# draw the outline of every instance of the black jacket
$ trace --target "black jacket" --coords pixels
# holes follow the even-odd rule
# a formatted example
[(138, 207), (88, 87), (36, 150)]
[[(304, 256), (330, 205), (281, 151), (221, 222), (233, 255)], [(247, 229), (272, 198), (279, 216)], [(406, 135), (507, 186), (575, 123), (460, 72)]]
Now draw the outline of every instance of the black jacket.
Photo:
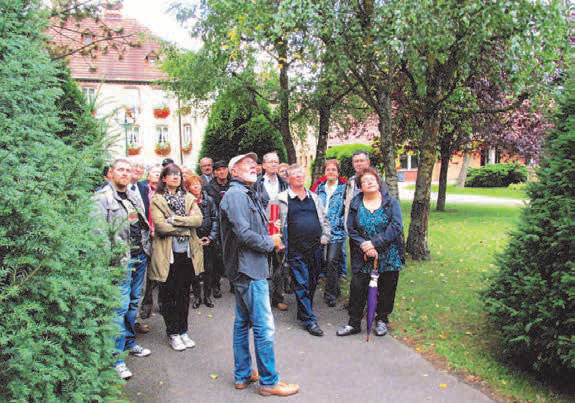
[[(266, 210), (269, 203), (269, 196), (267, 192), (264, 184), (265, 174), (258, 177), (258, 178), (254, 185), (254, 189), (261, 201), (264, 208)], [(278, 193), (284, 191), (289, 187), (286, 181), (277, 174), (277, 178), (279, 183), (279, 188), (280, 188)]]
[(230, 185), (230, 179), (226, 184), (222, 185), (217, 182), (217, 178), (214, 177), (210, 182), (205, 188), (205, 190), (208, 194), (208, 195), (212, 197), (219, 210), (220, 203), (224, 193), (229, 189)]
[(208, 237), (213, 242), (218, 241), (219, 227), (218, 210), (212, 197), (208, 195), (206, 191), (202, 190), (201, 201), (199, 206), (203, 216), (202, 225), (196, 229), (198, 237)]
[(358, 218), (358, 211), (360, 206), (363, 202), (363, 193), (359, 193), (351, 200), (349, 212), (347, 219), (347, 228), (350, 241), (351, 266), (353, 272), (359, 271), (363, 265), (364, 261), (364, 254), (360, 247), (361, 243), (370, 240), (373, 244), (379, 253), (389, 248), (393, 244), (397, 249), (403, 264), (405, 263), (405, 253), (402, 217), (399, 201), (387, 191), (382, 191), (382, 203), (384, 207), (385, 214), (389, 217), (389, 223), (384, 231), (369, 239), (363, 237)]

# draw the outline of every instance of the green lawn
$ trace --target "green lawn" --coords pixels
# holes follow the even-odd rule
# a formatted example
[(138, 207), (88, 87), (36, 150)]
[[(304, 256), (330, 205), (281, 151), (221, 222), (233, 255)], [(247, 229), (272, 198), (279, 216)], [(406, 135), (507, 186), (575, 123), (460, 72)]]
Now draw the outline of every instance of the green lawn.
[[(485, 276), (494, 271), (494, 255), (504, 249), (509, 231), (513, 229), (521, 211), (521, 207), (462, 205), (453, 205), (445, 212), (437, 212), (432, 208), (430, 222), (429, 243), (432, 259), (426, 262), (409, 261), (401, 273), (396, 298), (395, 310), (391, 317), (394, 336), (402, 340), (436, 363), (445, 363), (469, 381), (483, 385), (495, 392), (497, 398), (505, 397), (514, 401), (555, 401), (559, 399), (549, 388), (536, 382), (531, 376), (508, 365), (501, 356), (495, 339), (488, 325), (478, 293), (486, 285)], [(409, 225), (409, 203), (403, 202), (402, 206), (406, 231)]]
[[(504, 187), (494, 188), (459, 188), (454, 185), (447, 185), (447, 194), (454, 194), (477, 195), (485, 196), (505, 198), (520, 199), (526, 199), (527, 197), (526, 193), (522, 190), (516, 190)], [(432, 192), (438, 192), (438, 184), (432, 184), (431, 189)], [(411, 185), (407, 185), (407, 189), (414, 190), (415, 188), (415, 184)]]

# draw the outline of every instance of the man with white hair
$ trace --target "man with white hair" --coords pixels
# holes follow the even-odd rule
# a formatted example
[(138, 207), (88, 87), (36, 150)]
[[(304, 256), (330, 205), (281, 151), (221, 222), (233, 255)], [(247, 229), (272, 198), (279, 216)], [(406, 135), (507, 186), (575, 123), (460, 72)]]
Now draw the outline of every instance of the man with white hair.
[(202, 181), (202, 186), (205, 187), (214, 178), (213, 171), (213, 161), (210, 157), (205, 157), (199, 160), (200, 169), (202, 173), (200, 177)]
[[(224, 264), (228, 278), (234, 286), (236, 303), (233, 339), (235, 388), (241, 390), (247, 388), (250, 383), (260, 380), (259, 393), (265, 396), (275, 395), (286, 396), (299, 392), (299, 385), (280, 382), (275, 367), (274, 338), (275, 327), (268, 294), (269, 290), (267, 279), (269, 275), (268, 254), (282, 248), (281, 235), (277, 234), (270, 236), (267, 231), (267, 219), (262, 205), (253, 187), (257, 179), (257, 156), (254, 152), (233, 157), (228, 164), (228, 168), (233, 178), (229, 189), (225, 194), (220, 205), (220, 223)], [(254, 333), (254, 343), (258, 371), (252, 370), (249, 340), (250, 326)]]

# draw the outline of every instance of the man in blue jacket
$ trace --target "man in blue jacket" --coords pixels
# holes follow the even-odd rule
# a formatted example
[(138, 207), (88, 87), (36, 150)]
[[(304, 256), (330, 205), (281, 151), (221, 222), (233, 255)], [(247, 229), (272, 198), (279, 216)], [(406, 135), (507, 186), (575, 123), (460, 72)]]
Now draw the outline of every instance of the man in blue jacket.
[[(228, 164), (228, 168), (233, 178), (229, 189), (225, 194), (220, 205), (220, 222), (223, 258), (228, 278), (235, 288), (236, 305), (233, 337), (235, 389), (246, 389), (250, 383), (260, 380), (259, 394), (266, 396), (272, 395), (287, 396), (299, 392), (299, 385), (280, 382), (275, 367), (274, 340), (275, 327), (268, 294), (269, 290), (267, 279), (269, 275), (268, 254), (281, 248), (281, 234), (269, 236), (267, 232), (267, 221), (264, 209), (253, 187), (257, 179), (257, 156), (254, 152), (233, 157)], [(250, 324), (253, 328), (256, 359), (258, 371), (252, 370), (249, 342), (249, 334)]]

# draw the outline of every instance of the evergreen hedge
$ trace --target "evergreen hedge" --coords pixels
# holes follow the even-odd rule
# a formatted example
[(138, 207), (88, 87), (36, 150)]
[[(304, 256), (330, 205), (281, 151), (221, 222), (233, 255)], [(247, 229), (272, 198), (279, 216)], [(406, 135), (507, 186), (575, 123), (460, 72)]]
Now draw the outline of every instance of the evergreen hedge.
[[(252, 94), (244, 88), (233, 88), (218, 96), (212, 108), (209, 116), (205, 135), (203, 140), (199, 158), (209, 157), (216, 161), (220, 160), (229, 161), (233, 156), (252, 151), (260, 158), (265, 154), (272, 151), (277, 151), (280, 161), (287, 161), (287, 156), (280, 132), (266, 119), (265, 114), (274, 117), (267, 104), (253, 98)], [(198, 165), (197, 172), (201, 173)]]
[(465, 187), (506, 187), (512, 184), (525, 182), (527, 180), (528, 172), (526, 166), (515, 163), (500, 163), (498, 164), (489, 164), (479, 168), (470, 168), (465, 183)]
[[(37, 1), (10, 0), (2, 1), (0, 55), (0, 156), (2, 171), (0, 178), (0, 322), (0, 401), (45, 402), (80, 401), (102, 401), (118, 395), (118, 376), (112, 368), (113, 335), (118, 331), (111, 323), (119, 294), (114, 283), (122, 269), (110, 269), (110, 261), (115, 256), (108, 247), (109, 231), (97, 232), (98, 220), (93, 218), (92, 191), (99, 182), (103, 156), (103, 130), (86, 110), (79, 91), (66, 72), (59, 71), (46, 52), (43, 34), (48, 22)], [(59, 108), (69, 108), (64, 114)]]
[(556, 128), (547, 134), (544, 154), (538, 174), (538, 182), (528, 184), (527, 191), (531, 202), (524, 209), (517, 229), (512, 233), (510, 241), (504, 253), (497, 258), (498, 271), (490, 280), (489, 286), (483, 295), (490, 319), (497, 329), (504, 350), (514, 362), (534, 370), (549, 379), (571, 382), (575, 379), (575, 80), (572, 73), (559, 100), (559, 111), (555, 119)]

